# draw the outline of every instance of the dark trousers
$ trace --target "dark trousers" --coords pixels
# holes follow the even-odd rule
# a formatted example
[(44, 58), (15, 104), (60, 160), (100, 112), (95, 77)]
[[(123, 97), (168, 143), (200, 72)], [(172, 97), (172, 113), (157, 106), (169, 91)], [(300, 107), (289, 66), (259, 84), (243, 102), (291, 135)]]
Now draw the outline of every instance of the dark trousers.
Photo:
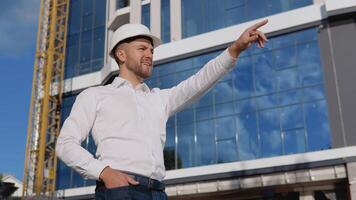
[(166, 193), (162, 190), (154, 190), (142, 185), (129, 185), (131, 186), (127, 186), (109, 189), (103, 188), (96, 189), (95, 194), (95, 199), (98, 200), (166, 200), (168, 199)]

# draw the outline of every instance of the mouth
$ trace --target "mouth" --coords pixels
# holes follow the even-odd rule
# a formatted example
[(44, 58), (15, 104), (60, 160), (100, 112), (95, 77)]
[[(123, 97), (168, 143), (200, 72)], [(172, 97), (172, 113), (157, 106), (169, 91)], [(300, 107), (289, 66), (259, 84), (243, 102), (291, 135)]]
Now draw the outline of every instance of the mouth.
[(152, 63), (150, 62), (144, 62), (141, 64), (151, 67), (152, 65)]

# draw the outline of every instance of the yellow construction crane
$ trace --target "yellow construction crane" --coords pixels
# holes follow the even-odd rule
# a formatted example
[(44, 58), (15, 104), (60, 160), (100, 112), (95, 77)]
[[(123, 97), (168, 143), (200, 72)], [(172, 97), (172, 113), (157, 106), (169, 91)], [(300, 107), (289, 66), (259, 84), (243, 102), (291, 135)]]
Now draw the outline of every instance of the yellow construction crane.
[(34, 68), (30, 109), (24, 169), (23, 186), (23, 197), (28, 198), (38, 196), (53, 196), (55, 191), (57, 157), (55, 155), (55, 147), (56, 139), (59, 133), (60, 125), (60, 110), (62, 95), (62, 90), (64, 70), (67, 30), (67, 25), (69, 9), (69, 0), (41, 0), (39, 20), (38, 27), (37, 44)]

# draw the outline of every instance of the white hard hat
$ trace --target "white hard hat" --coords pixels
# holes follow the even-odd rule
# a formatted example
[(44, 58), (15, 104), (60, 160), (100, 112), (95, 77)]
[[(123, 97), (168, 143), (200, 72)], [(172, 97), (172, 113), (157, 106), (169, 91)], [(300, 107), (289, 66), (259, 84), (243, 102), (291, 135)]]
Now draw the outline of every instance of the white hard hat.
[(120, 27), (115, 31), (114, 32), (113, 36), (112, 36), (109, 50), (109, 54), (113, 59), (114, 57), (114, 53), (113, 51), (117, 44), (118, 44), (124, 40), (130, 38), (138, 36), (144, 36), (152, 39), (153, 45), (154, 48), (158, 46), (162, 43), (160, 39), (157, 37), (151, 34), (151, 33), (147, 27), (141, 24), (125, 24)]

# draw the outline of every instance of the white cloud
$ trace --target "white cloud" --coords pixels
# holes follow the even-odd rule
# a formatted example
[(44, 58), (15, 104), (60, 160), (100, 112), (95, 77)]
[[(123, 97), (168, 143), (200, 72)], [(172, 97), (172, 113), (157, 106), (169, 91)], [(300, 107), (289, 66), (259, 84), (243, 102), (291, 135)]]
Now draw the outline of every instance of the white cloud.
[(9, 1), (0, 3), (0, 53), (0, 57), (20, 57), (23, 53), (28, 53), (35, 50), (37, 29), (38, 18), (39, 12), (39, 0), (17, 0), (15, 1)]

